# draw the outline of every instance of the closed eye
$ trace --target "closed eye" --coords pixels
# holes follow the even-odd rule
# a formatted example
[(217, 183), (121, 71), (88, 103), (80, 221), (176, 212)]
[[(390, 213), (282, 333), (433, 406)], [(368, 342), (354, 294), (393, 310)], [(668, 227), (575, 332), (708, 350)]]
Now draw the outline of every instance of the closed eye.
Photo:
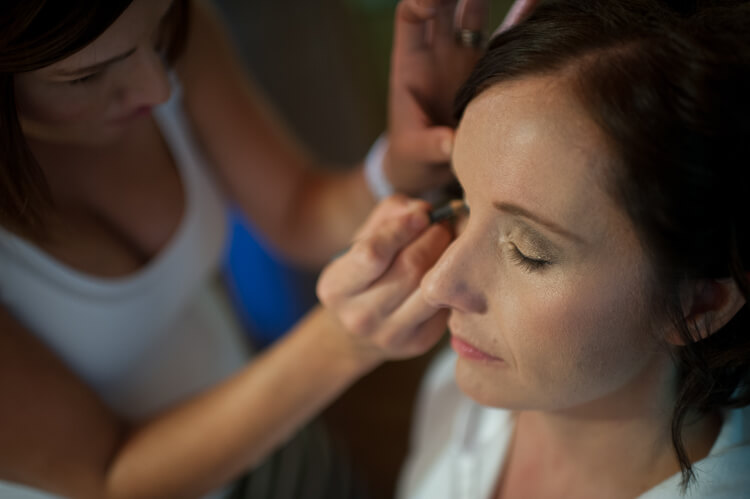
[(68, 84), (73, 85), (78, 85), (94, 81), (100, 77), (102, 72), (100, 71), (82, 77), (67, 81)]
[(541, 270), (551, 264), (549, 260), (531, 258), (522, 253), (515, 245), (512, 246), (511, 259), (525, 270), (531, 272)]

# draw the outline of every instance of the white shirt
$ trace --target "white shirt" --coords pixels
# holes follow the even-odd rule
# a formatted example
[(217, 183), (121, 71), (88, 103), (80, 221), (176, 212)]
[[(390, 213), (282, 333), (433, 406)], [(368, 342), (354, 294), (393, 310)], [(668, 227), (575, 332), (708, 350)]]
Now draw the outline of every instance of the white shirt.
[[(416, 410), (411, 449), (400, 479), (397, 498), (404, 499), (488, 499), (492, 497), (503, 466), (515, 426), (513, 412), (481, 406), (463, 394), (455, 383), (454, 374), (456, 354), (448, 349), (436, 357), (423, 382)], [(722, 429), (708, 456), (693, 465), (696, 481), (685, 496), (680, 493), (681, 474), (676, 474), (640, 496), (639, 499), (731, 499), (750, 498), (750, 407), (725, 412)]]
[[(131, 421), (141, 420), (220, 382), (245, 364), (249, 356), (240, 326), (222, 293), (218, 279), (219, 266), (228, 241), (228, 208), (193, 137), (183, 110), (179, 83), (174, 79), (172, 96), (169, 101), (155, 109), (154, 116), (177, 166), (185, 195), (184, 214), (175, 233), (162, 251), (136, 273), (120, 278), (101, 278), (84, 274), (61, 263), (30, 243), (0, 227), (0, 300), (16, 318), (51, 349), (123, 419)], [(0, 499), (50, 496), (30, 492), (13, 484), (0, 482)], [(3, 410), (13, 410), (4, 404)]]

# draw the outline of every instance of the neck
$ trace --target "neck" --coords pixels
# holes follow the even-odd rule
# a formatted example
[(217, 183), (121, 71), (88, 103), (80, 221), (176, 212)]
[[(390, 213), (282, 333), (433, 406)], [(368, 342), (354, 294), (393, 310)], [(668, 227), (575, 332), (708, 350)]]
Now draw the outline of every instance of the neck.
[[(646, 372), (615, 393), (583, 405), (553, 412), (531, 411), (519, 413), (516, 445), (522, 455), (533, 456), (543, 477), (550, 473), (565, 477), (566, 482), (574, 481), (591, 486), (595, 484), (636, 495), (651, 488), (681, 470), (671, 439), (671, 421), (675, 398), (676, 374), (670, 359), (666, 356)], [(715, 414), (709, 417), (691, 419), (692, 423), (683, 427), (683, 441), (688, 455), (693, 462), (707, 456), (722, 424)]]
[(143, 120), (138, 125), (132, 127), (115, 140), (104, 143), (91, 143), (56, 141), (27, 137), (26, 141), (32, 153), (43, 171), (56, 203), (66, 203), (69, 199), (78, 197), (80, 188), (92, 179), (111, 170), (115, 164), (136, 154), (143, 149), (150, 138), (160, 136), (152, 133), (156, 125), (150, 120)]

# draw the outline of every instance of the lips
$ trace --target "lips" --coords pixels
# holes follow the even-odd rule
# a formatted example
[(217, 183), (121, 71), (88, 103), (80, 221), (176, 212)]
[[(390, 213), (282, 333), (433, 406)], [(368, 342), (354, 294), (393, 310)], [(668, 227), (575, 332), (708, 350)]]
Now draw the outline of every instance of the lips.
[(140, 117), (147, 116), (151, 113), (152, 109), (150, 106), (141, 106), (130, 112), (120, 117), (114, 119), (115, 122), (125, 122)]
[(462, 338), (461, 338), (452, 332), (451, 337), (451, 346), (458, 355), (465, 359), (489, 362), (502, 362), (502, 359), (493, 355)]

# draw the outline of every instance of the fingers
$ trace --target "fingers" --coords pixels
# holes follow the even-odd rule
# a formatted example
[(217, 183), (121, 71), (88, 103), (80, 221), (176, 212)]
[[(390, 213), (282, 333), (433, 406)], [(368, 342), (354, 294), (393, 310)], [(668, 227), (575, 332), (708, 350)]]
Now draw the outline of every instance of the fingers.
[(456, 29), (466, 29), (474, 31), (484, 31), (488, 23), (490, 8), (490, 0), (424, 0), (403, 0), (398, 4), (396, 12), (395, 41), (397, 48), (413, 51), (429, 48), (431, 25), (435, 27), (436, 35), (453, 43), (454, 36)]
[(405, 157), (418, 159), (422, 162), (437, 163), (448, 163), (451, 159), (454, 136), (453, 128), (435, 126), (429, 128), (415, 130), (403, 133), (398, 145), (400, 154)]
[(318, 295), (324, 305), (335, 314), (338, 320), (350, 334), (351, 339), (358, 349), (369, 352), (368, 359), (374, 353), (378, 360), (408, 357), (422, 353), (436, 343), (445, 329), (447, 312), (429, 305), (422, 295), (420, 284), (426, 273), (438, 260), (454, 237), (448, 225), (436, 224), (427, 227), (427, 203), (394, 196), (380, 204), (361, 231), (360, 238), (348, 253), (330, 264), (324, 271), (318, 283)]
[(540, 0), (515, 0), (508, 13), (501, 24), (495, 32), (493, 36), (502, 32), (519, 23), (529, 15), (538, 4)]
[(357, 293), (366, 288), (386, 271), (399, 251), (420, 234), (429, 223), (427, 213), (429, 206), (426, 202), (418, 200), (408, 200), (401, 196), (392, 196), (378, 206), (358, 234), (357, 240), (345, 255), (335, 260), (325, 268), (318, 282), (317, 292), (321, 302), (328, 306), (335, 305), (349, 296)]
[(435, 345), (446, 331), (449, 314), (449, 310), (445, 309), (438, 310), (427, 304), (418, 288), (408, 299), (400, 309), (394, 313), (392, 320), (394, 324), (394, 335), (388, 338), (391, 351), (397, 351), (400, 357), (408, 357), (422, 354)]
[(466, 29), (476, 31), (482, 31), (486, 28), (489, 17), (490, 7), (490, 0), (459, 0), (455, 13), (455, 17), (454, 24), (457, 29)]
[(451, 45), (455, 45), (455, 35), (456, 27), (454, 24), (454, 20), (456, 17), (456, 7), (457, 3), (455, 0), (448, 2), (437, 2), (440, 4), (436, 8), (436, 12), (434, 24), (435, 28), (435, 36), (438, 42), (450, 43)]
[[(431, 227), (400, 253), (390, 268), (372, 287), (357, 295), (348, 298), (345, 303), (337, 307), (338, 320), (356, 337), (363, 341), (367, 341), (379, 347), (388, 358), (397, 358), (415, 355), (428, 349), (437, 340), (444, 329), (446, 316), (438, 309), (429, 305), (422, 295), (420, 284), (425, 274), (435, 263), (450, 242), (452, 235), (447, 227), (436, 225)], [(437, 313), (440, 317), (435, 319)]]
[[(401, 237), (397, 234), (399, 222), (406, 225), (407, 232), (413, 232), (412, 236), (416, 236), (426, 227), (427, 213), (431, 207), (429, 203), (420, 199), (410, 198), (400, 194), (395, 194), (382, 201), (372, 212), (363, 226), (357, 232), (354, 238), (355, 242), (369, 238), (378, 239), (384, 235), (384, 224), (393, 227), (395, 237)], [(405, 241), (401, 246), (389, 248), (395, 253), (400, 250), (406, 243)], [(393, 243), (398, 244), (399, 240)], [(409, 223), (413, 226), (408, 227)]]
[[(377, 323), (390, 316), (403, 305), (405, 300), (418, 288), (424, 275), (437, 261), (452, 239), (452, 233), (447, 227), (440, 225), (434, 225), (427, 230), (399, 254), (390, 267), (372, 288), (362, 293), (350, 301), (352, 310), (357, 316), (368, 315), (375, 316), (373, 321), (362, 321), (366, 323), (372, 322)], [(369, 328), (365, 327), (363, 331), (367, 332)]]
[(415, 125), (412, 129), (405, 129), (398, 133), (393, 133), (389, 151), (384, 163), (385, 173), (393, 185), (397, 185), (402, 192), (415, 193), (422, 193), (428, 190), (446, 185), (455, 179), (450, 168), (451, 153), (454, 134), (453, 128), (445, 127), (428, 127)]
[(402, 50), (406, 53), (422, 50), (429, 46), (428, 39), (429, 21), (434, 18), (437, 9), (428, 2), (426, 6), (416, 0), (402, 0), (397, 6), (395, 15), (394, 38), (394, 52), (400, 53)]

